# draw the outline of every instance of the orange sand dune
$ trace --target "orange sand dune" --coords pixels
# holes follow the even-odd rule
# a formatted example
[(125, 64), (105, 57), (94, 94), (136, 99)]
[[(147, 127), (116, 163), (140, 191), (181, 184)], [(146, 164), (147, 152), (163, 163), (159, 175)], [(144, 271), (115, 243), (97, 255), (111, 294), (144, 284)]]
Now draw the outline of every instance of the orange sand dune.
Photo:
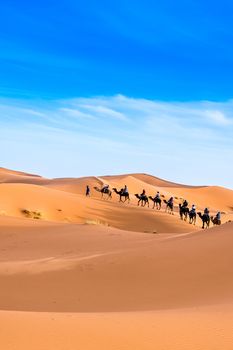
[[(48, 179), (0, 168), (0, 285), (0, 348), (6, 350), (74, 350), (79, 349), (96, 350), (166, 350), (231, 350), (233, 342), (233, 276), (233, 222), (206, 230), (200, 230), (200, 219), (196, 227), (179, 220), (177, 205), (185, 198), (201, 210), (208, 205), (213, 213), (217, 210), (224, 211), (223, 222), (232, 218), (233, 190), (217, 187), (196, 187), (174, 184), (145, 174), (136, 174), (117, 176), (56, 179)], [(172, 195), (176, 197), (175, 215), (170, 215), (162, 211), (139, 207), (133, 193), (140, 193), (143, 188), (152, 196), (159, 190), (166, 198)], [(100, 187), (105, 183), (118, 189), (127, 184), (132, 199), (130, 204), (118, 203), (119, 198), (115, 193), (111, 201), (101, 199), (100, 193), (93, 190), (94, 185)], [(37, 220), (27, 218), (23, 209), (41, 214)], [(85, 188), (88, 183), (91, 188), (91, 198), (85, 198)]]
[[(115, 187), (119, 190), (127, 183), (131, 197), (131, 202), (137, 203), (134, 196), (135, 193), (141, 193), (144, 188), (147, 194), (153, 196), (154, 196), (158, 190), (166, 198), (173, 196), (175, 196), (175, 204), (177, 208), (184, 198), (188, 200), (190, 206), (195, 203), (197, 209), (203, 211), (205, 207), (209, 207), (211, 214), (213, 215), (219, 210), (228, 215), (222, 215), (222, 221), (225, 222), (233, 218), (233, 192), (232, 190), (216, 186), (196, 187), (187, 186), (175, 187), (171, 187), (171, 184), (161, 188), (155, 179), (154, 183), (152, 180), (157, 178), (148, 176), (126, 175), (128, 176), (100, 177), (99, 178), (93, 177), (89, 177), (77, 179), (61, 179), (53, 180), (46, 186), (73, 193), (84, 194), (87, 183), (91, 188), (91, 195), (96, 198), (100, 198), (100, 194), (93, 189), (94, 186), (101, 187), (103, 183), (108, 183), (112, 189)], [(113, 194), (113, 199), (117, 199), (116, 194)], [(147, 181), (149, 182), (144, 182), (143, 180)]]
[(184, 222), (179, 219), (178, 215), (172, 216), (166, 213), (162, 210), (160, 212), (147, 208), (138, 207), (133, 203), (129, 205), (118, 203), (118, 199), (116, 196), (114, 201), (110, 201), (92, 198), (87, 198), (83, 195), (79, 195), (42, 186), (27, 184), (10, 184), (0, 184), (0, 195), (1, 199), (0, 208), (0, 214), (6, 216), (26, 217), (22, 210), (26, 209), (32, 212), (39, 212), (41, 215), (40, 219), (63, 222), (73, 222), (111, 226), (126, 230), (170, 233), (171, 232), (189, 232), (197, 229), (197, 228)]
[(6, 175), (24, 176), (31, 177), (40, 177), (39, 175), (31, 174), (25, 172), (19, 171), (17, 171), (1, 167), (0, 168), (0, 174), (3, 175), (5, 174)]
[(18, 228), (4, 225), (1, 229), (1, 246), (2, 252), (0, 274), (1, 287), (0, 292), (0, 309), (5, 310), (37, 311), (90, 312), (128, 311), (174, 309), (233, 302), (233, 282), (232, 278), (233, 260), (232, 250), (233, 238), (233, 223), (225, 224), (220, 227), (194, 233), (174, 236), (154, 235), (121, 231), (108, 228), (77, 225), (65, 225), (45, 226), (39, 222), (31, 221), (32, 225)]
[(171, 196), (175, 196), (176, 198), (175, 202), (177, 203), (182, 202), (183, 199), (188, 199), (190, 207), (193, 203), (201, 209), (208, 206), (213, 212), (218, 210), (232, 212), (233, 214), (233, 192), (232, 190), (217, 186), (192, 186), (182, 185), (176, 184), (159, 179), (153, 176), (141, 174), (131, 174), (133, 175), (121, 176), (115, 176), (103, 177), (103, 179), (107, 179), (109, 183), (113, 186), (117, 186), (121, 189), (127, 183), (130, 192), (135, 193), (144, 188), (148, 194), (153, 195), (158, 191), (162, 194), (167, 198)]
[(0, 340), (0, 348), (6, 350), (74, 350), (78, 349), (91, 350), (193, 350), (232, 350), (233, 338), (232, 326), (233, 306), (222, 305), (220, 306), (151, 312), (103, 313), (60, 313), (8, 312), (4, 311), (0, 312), (1, 335)]
[(10, 169), (2, 168), (0, 166), (0, 183), (19, 183), (44, 184), (48, 183), (49, 180), (46, 179), (38, 175), (30, 174), (24, 172), (11, 170)]
[(99, 177), (100, 178), (93, 177), (89, 177), (77, 179), (61, 179), (51, 180), (48, 186), (62, 190), (80, 194), (84, 194), (86, 185), (89, 184), (92, 189), (92, 194), (95, 198), (100, 195), (93, 190), (94, 185), (100, 187), (104, 183), (108, 183), (111, 188), (115, 187), (118, 189), (123, 188), (126, 183), (132, 196), (136, 193), (141, 193), (144, 188), (147, 194), (153, 196), (159, 191), (167, 198), (171, 196), (175, 196), (175, 203), (178, 205), (184, 198), (188, 199), (190, 206), (194, 204), (201, 210), (208, 206), (213, 213), (218, 210), (233, 213), (233, 192), (232, 190), (216, 186), (188, 186), (175, 184), (158, 179), (152, 176), (139, 174), (132, 174), (134, 175)]
[(154, 196), (161, 187), (164, 188), (164, 193), (168, 196), (172, 193), (169, 188), (175, 187), (184, 189), (189, 188), (193, 188), (198, 189), (203, 187), (199, 187), (174, 184), (174, 183), (159, 179), (153, 176), (148, 175), (136, 174), (131, 174), (127, 175), (112, 176), (90, 177), (76, 178), (52, 179), (47, 186), (74, 193), (84, 194), (85, 192), (86, 185), (88, 185), (92, 188), (92, 195), (96, 196), (96, 192), (93, 189), (94, 186), (100, 187), (104, 184), (109, 184), (111, 188), (116, 187), (118, 190), (122, 188), (127, 184), (130, 194), (141, 193), (144, 188), (148, 195)]
[(211, 186), (195, 189), (172, 188), (171, 191), (175, 195), (185, 198), (190, 202), (190, 204), (194, 203), (198, 206), (203, 208), (208, 207), (213, 211), (225, 211), (233, 214), (233, 192), (232, 190), (217, 186)]
[[(178, 207), (178, 203), (182, 203), (183, 199), (187, 199), (190, 205), (195, 204), (198, 210), (202, 210), (206, 207), (209, 207), (212, 214), (215, 214), (218, 210), (227, 212), (229, 214), (233, 214), (233, 191), (225, 188), (215, 186), (203, 187), (169, 187), (171, 186), (164, 187), (154, 186), (150, 184), (144, 182), (135, 177), (132, 176), (122, 177), (118, 180), (117, 178), (113, 180), (109, 179), (109, 183), (114, 187), (122, 188), (124, 184), (128, 184), (129, 190), (133, 193), (139, 192), (138, 189), (145, 189), (147, 193), (153, 196), (159, 191), (167, 198), (175, 195), (175, 203)], [(223, 215), (223, 222), (227, 221), (230, 217), (226, 216), (225, 219)]]
[(57, 189), (63, 191), (72, 193), (85, 195), (86, 189), (86, 187), (88, 184), (91, 190), (91, 196), (98, 197), (100, 197), (100, 194), (94, 190), (95, 186), (101, 189), (103, 185), (103, 181), (100, 179), (96, 177), (82, 177), (80, 178), (61, 178), (53, 179), (46, 185), (47, 187)]
[(172, 235), (150, 235), (142, 233), (119, 231), (110, 227), (53, 223), (16, 218), (2, 217), (0, 223), (1, 260), (0, 265), (0, 323), (1, 327), (0, 348), (6, 350), (75, 349), (96, 350), (129, 350), (133, 349), (148, 350), (195, 350), (199, 349), (212, 350), (231, 350), (233, 341), (232, 327), (233, 311), (232, 254), (233, 224), (227, 224), (220, 227), (190, 234)]
[[(94, 223), (108, 225), (127, 230), (157, 232), (188, 232), (196, 229), (192, 226), (181, 222), (177, 219), (178, 215), (178, 203), (182, 202), (183, 197), (188, 199), (190, 205), (195, 202), (198, 210), (203, 210), (207, 205), (213, 215), (218, 209), (225, 213), (222, 217), (222, 221), (225, 222), (233, 218), (232, 204), (233, 202), (233, 191), (228, 189), (217, 187), (188, 187), (175, 185), (148, 175), (138, 174), (117, 176), (99, 177), (68, 178), (48, 180), (44, 178), (0, 168), (0, 176), (2, 183), (0, 187), (1, 202), (0, 207), (0, 215), (18, 216), (22, 216), (22, 209), (33, 211), (41, 212), (41, 219), (66, 222)], [(142, 189), (145, 189), (147, 194), (154, 196), (158, 190), (167, 198), (171, 196), (175, 196), (175, 207), (176, 217), (172, 218), (164, 214), (164, 204), (162, 212), (156, 212), (146, 208), (136, 208), (137, 202), (134, 193), (141, 193)], [(96, 186), (101, 188), (104, 183), (108, 183), (111, 188), (115, 187), (120, 190), (126, 183), (130, 192), (131, 201), (130, 205), (126, 204), (118, 204), (119, 198), (114, 192), (112, 201), (101, 201), (101, 194), (93, 189)], [(85, 191), (87, 183), (91, 189), (91, 198), (85, 198)], [(201, 223), (199, 219), (196, 224), (200, 227)], [(159, 187), (162, 183), (165, 187)]]
[(206, 187), (204, 186), (194, 186), (182, 184), (175, 183), (170, 181), (164, 180), (160, 178), (147, 174), (136, 173), (134, 174), (122, 175), (110, 176), (106, 176), (102, 178), (109, 180), (117, 181), (118, 179), (121, 180), (128, 177), (133, 177), (143, 182), (151, 185), (157, 187), (170, 187), (193, 188)]

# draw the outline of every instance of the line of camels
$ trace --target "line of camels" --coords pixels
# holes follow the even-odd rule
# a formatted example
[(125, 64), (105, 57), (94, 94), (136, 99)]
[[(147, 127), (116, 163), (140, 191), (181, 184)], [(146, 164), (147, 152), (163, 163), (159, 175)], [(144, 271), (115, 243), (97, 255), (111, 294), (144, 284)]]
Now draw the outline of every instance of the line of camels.
[[(189, 217), (189, 224), (196, 224), (196, 219), (198, 215), (202, 221), (202, 228), (209, 228), (211, 221), (215, 225), (221, 225), (221, 220), (219, 220), (215, 217), (204, 214), (200, 212), (195, 212), (191, 210), (186, 206), (179, 204), (179, 213), (181, 220), (187, 221)], [(117, 191), (117, 188), (112, 188), (112, 190), (108, 188), (103, 188), (101, 189), (96, 186), (95, 185), (94, 189), (102, 194), (102, 198), (106, 197), (108, 199), (112, 199), (112, 191), (119, 195), (119, 202), (130, 202), (130, 195), (122, 189)], [(141, 205), (142, 207), (149, 206), (149, 200), (153, 201), (153, 205), (152, 209), (156, 208), (157, 210), (161, 210), (162, 202), (161, 198), (154, 197), (145, 195), (135, 194), (135, 196), (138, 200), (138, 206)], [(174, 215), (174, 205), (165, 199), (162, 200), (166, 205), (165, 212)], [(164, 198), (164, 194), (160, 196)]]

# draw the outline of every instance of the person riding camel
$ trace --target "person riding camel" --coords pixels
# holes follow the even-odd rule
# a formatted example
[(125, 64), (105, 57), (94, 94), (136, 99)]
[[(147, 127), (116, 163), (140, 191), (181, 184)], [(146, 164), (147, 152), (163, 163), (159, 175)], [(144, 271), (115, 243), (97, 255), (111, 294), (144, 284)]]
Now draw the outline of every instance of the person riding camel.
[(182, 207), (185, 208), (188, 206), (188, 203), (186, 199), (183, 201)]
[(174, 199), (175, 198), (171, 197), (170, 198), (168, 201), (169, 204), (173, 205), (174, 201)]
[(155, 199), (160, 199), (160, 192), (158, 190), (155, 197)]
[(205, 214), (208, 218), (209, 217), (209, 213), (210, 215), (209, 210), (207, 207), (204, 209), (204, 216)]
[(144, 188), (140, 196), (142, 198), (146, 196), (146, 192)]
[(217, 221), (220, 221), (221, 219), (221, 215), (220, 211), (218, 211), (215, 217)]
[(195, 214), (196, 212), (196, 207), (193, 203), (191, 210), (190, 209), (190, 213)]
[(109, 189), (109, 185), (107, 184), (105, 184), (102, 188), (101, 192), (106, 193), (107, 193), (107, 192)]
[(125, 185), (122, 191), (123, 194), (128, 194), (129, 193), (128, 190), (127, 185)]

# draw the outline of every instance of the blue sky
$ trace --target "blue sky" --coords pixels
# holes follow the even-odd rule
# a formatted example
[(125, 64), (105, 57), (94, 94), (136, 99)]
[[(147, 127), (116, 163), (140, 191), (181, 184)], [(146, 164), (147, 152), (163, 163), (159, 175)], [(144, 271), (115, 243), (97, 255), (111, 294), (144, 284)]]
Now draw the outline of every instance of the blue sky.
[(76, 176), (140, 171), (182, 182), (200, 184), (217, 184), (233, 187), (233, 181), (230, 177), (233, 167), (229, 160), (233, 157), (233, 101), (232, 83), (233, 79), (233, 47), (232, 2), (224, 0), (220, 3), (208, 1), (85, 1), (8, 1), (0, 4), (0, 146), (3, 151), (0, 165), (40, 173), (46, 176)]

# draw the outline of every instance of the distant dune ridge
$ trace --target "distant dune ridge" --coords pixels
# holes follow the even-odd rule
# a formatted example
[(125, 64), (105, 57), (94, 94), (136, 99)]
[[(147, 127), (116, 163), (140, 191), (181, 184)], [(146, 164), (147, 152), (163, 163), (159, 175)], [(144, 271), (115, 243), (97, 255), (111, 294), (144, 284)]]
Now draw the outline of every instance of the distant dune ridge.
[[(233, 190), (215, 186), (191, 186), (177, 184), (145, 174), (75, 178), (49, 179), (36, 175), (0, 168), (0, 331), (0, 347), (5, 350), (54, 350), (80, 349), (91, 350), (130, 350), (134, 349), (147, 350), (198, 350), (232, 350), (233, 338), (233, 253)], [(207, 206), (214, 215), (218, 209), (222, 212), (223, 225), (202, 231), (200, 219), (195, 226), (179, 219), (178, 206), (185, 197), (191, 206), (194, 202), (200, 212)], [(138, 206), (134, 193), (141, 193), (143, 189), (153, 197), (158, 190), (166, 199), (175, 196), (175, 215), (166, 214), (164, 203), (160, 211), (155, 209)], [(118, 194), (113, 193), (111, 200), (101, 199), (101, 193), (94, 190), (94, 186), (101, 188), (104, 184), (119, 189), (127, 185), (130, 193), (131, 203), (120, 203)], [(86, 185), (90, 186), (91, 198), (85, 196)]]
[[(102, 222), (111, 226), (123, 229), (137, 231), (176, 232), (184, 232), (196, 229), (179, 220), (178, 213), (172, 219), (165, 214), (163, 209), (159, 212), (155, 212), (146, 208), (138, 208), (134, 193), (141, 193), (145, 188), (147, 195), (154, 196), (158, 190), (167, 199), (171, 196), (175, 196), (175, 211), (177, 211), (178, 203), (182, 203), (182, 199), (186, 198), (189, 202), (190, 207), (194, 202), (201, 211), (208, 206), (214, 215), (219, 210), (225, 213), (222, 218), (224, 222), (231, 219), (233, 203), (233, 191), (228, 189), (212, 186), (196, 186), (180, 185), (145, 174), (136, 174), (113, 176), (72, 178), (48, 179), (39, 176), (11, 170), (0, 168), (0, 194), (1, 198), (0, 213), (9, 216), (15, 216), (20, 217), (24, 216), (22, 210), (36, 211), (41, 213), (41, 219), (63, 222), (75, 222), (80, 223), (95, 222)], [(128, 186), (131, 200), (129, 205), (118, 204), (119, 198), (114, 192), (112, 201), (103, 201), (100, 194), (94, 190), (95, 186), (101, 188), (106, 182), (110, 187), (119, 189), (123, 188), (125, 184)], [(85, 193), (86, 185), (89, 185), (91, 189), (91, 198), (85, 198)], [(200, 221), (197, 226), (201, 224)]]

